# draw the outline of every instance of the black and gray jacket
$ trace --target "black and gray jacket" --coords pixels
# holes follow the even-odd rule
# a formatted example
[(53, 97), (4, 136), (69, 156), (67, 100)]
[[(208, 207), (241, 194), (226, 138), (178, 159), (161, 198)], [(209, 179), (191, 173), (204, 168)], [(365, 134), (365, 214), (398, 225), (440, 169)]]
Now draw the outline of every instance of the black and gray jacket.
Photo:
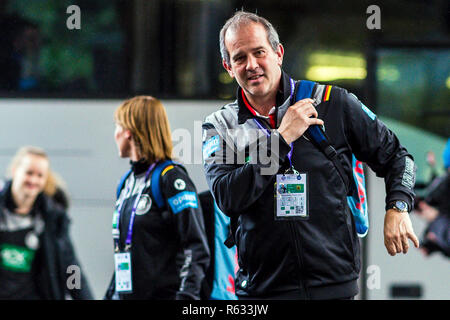
[[(53, 300), (76, 299), (89, 300), (93, 299), (87, 279), (81, 267), (69, 235), (69, 230), (70, 220), (64, 209), (47, 196), (41, 193), (36, 200), (31, 214), (38, 217), (42, 224), (40, 228), (38, 244), (34, 258), (32, 272), (32, 277), (36, 290), (37, 298), (44, 300)], [(0, 225), (4, 222), (7, 214), (7, 210), (11, 211), (12, 202), (11, 191), (11, 181), (7, 181), (0, 193)], [(0, 247), (5, 245), (0, 235)], [(1, 228), (0, 233), (8, 232)], [(79, 281), (78, 285), (75, 281), (76, 277)], [(75, 275), (74, 271), (79, 273)]]
[[(150, 299), (161, 300), (184, 299), (199, 299), (201, 286), (210, 258), (201, 208), (195, 186), (183, 166), (177, 165), (169, 166), (160, 174), (160, 189), (166, 205), (162, 208), (158, 208), (154, 197), (151, 192), (151, 175), (145, 185), (145, 174), (150, 165), (142, 162), (132, 162), (132, 171), (125, 182), (116, 204), (116, 209), (123, 201), (123, 207), (119, 222), (120, 234), (119, 247), (122, 252), (125, 245), (132, 208), (140, 189), (144, 187), (141, 199), (137, 207), (132, 237), (131, 257), (133, 293), (129, 294), (120, 294), (120, 299)], [(115, 280), (114, 275), (104, 299), (112, 299), (115, 291)]]
[[(203, 125), (203, 146), (204, 168), (207, 181), (220, 209), (234, 220), (233, 237), (238, 247), (239, 267), (236, 282), (236, 293), (240, 296), (263, 298), (291, 292), (300, 298), (311, 299), (330, 299), (354, 296), (358, 293), (357, 280), (360, 269), (360, 247), (353, 218), (347, 203), (348, 183), (352, 174), (352, 153), (361, 161), (366, 162), (377, 175), (385, 179), (387, 192), (386, 203), (395, 200), (404, 200), (412, 208), (415, 167), (412, 157), (388, 128), (352, 94), (341, 88), (315, 84), (313, 95), (318, 102), (316, 106), (320, 119), (324, 120), (326, 133), (337, 152), (348, 179), (342, 179), (332, 161), (306, 138), (302, 137), (293, 142), (292, 164), (299, 172), (308, 174), (309, 186), (309, 219), (304, 221), (274, 220), (274, 187), (277, 173), (284, 173), (289, 166), (287, 156), (291, 148), (275, 129), (267, 136), (259, 129), (254, 120), (254, 116), (245, 105), (239, 87), (236, 101), (225, 106), (206, 118)], [(275, 116), (276, 128), (280, 125), (282, 118), (291, 104), (290, 77), (283, 72)], [(269, 123), (260, 117), (260, 122), (270, 129)]]

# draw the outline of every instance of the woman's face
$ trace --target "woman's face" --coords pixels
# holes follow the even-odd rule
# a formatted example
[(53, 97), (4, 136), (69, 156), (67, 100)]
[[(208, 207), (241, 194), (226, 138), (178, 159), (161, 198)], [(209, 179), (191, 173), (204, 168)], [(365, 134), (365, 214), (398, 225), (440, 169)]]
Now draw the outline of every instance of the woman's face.
[(37, 155), (29, 154), (24, 156), (24, 157), (14, 169), (13, 167), (13, 178), (12, 187), (13, 191), (22, 193), (27, 197), (37, 197), (38, 194), (43, 191), (48, 177), (49, 165), (48, 159)]
[(123, 128), (120, 124), (116, 123), (115, 129), (114, 136), (118, 151), (119, 155), (121, 158), (125, 158), (130, 157), (131, 143), (131, 132), (128, 130)]

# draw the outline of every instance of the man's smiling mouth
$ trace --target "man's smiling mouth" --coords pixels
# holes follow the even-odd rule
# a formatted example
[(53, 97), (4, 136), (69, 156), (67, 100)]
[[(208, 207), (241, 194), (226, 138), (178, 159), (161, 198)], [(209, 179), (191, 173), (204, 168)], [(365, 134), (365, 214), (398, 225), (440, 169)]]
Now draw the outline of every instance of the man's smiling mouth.
[(249, 77), (248, 76), (248, 80), (256, 80), (260, 78), (260, 77), (264, 77), (263, 76), (261, 73), (260, 75), (256, 75)]

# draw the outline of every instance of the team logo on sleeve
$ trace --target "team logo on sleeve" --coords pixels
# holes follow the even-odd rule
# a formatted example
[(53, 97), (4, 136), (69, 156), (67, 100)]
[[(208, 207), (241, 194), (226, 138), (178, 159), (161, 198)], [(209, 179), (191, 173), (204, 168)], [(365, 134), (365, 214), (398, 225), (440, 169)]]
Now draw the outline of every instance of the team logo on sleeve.
[(147, 213), (150, 209), (152, 205), (152, 201), (149, 195), (145, 194), (143, 195), (142, 195), (137, 207), (136, 212), (137, 215), (143, 215)]
[(376, 116), (369, 108), (362, 103), (361, 104), (362, 108), (367, 115), (373, 120), (375, 120)]
[(177, 179), (174, 181), (174, 185), (175, 189), (176, 189), (180, 191), (185, 189), (186, 188), (186, 184), (184, 180), (180, 179)]
[(220, 150), (220, 142), (219, 135), (215, 135), (204, 142), (202, 152), (203, 150), (203, 158), (206, 159), (210, 157), (211, 155), (219, 150)]
[(173, 213), (176, 214), (187, 208), (198, 208), (198, 202), (197, 197), (195, 192), (188, 191), (184, 191), (175, 195), (168, 199), (168, 202), (171, 208)]

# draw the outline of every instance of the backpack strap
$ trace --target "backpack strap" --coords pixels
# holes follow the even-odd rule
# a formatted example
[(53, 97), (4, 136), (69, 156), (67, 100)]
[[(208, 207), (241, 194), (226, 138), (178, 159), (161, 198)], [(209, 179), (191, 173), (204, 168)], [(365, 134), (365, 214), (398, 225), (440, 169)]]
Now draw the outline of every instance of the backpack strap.
[(230, 217), (230, 223), (228, 227), (228, 235), (224, 242), (224, 243), (226, 247), (231, 248), (235, 245), (236, 245), (236, 240), (234, 236), (238, 226), (238, 218), (236, 217)]
[[(331, 145), (330, 140), (322, 127), (315, 125), (309, 127), (304, 135), (324, 153), (328, 159), (332, 161), (339, 174), (343, 180), (347, 193), (347, 201), (355, 221), (356, 230), (359, 237), (363, 237), (367, 234), (369, 226), (367, 207), (367, 199), (365, 185), (365, 180), (362, 162), (358, 161), (354, 155), (352, 155), (352, 161), (353, 181), (346, 174), (335, 148)], [(303, 80), (298, 82), (295, 89), (295, 101), (311, 97), (315, 99), (315, 106), (329, 101), (332, 85), (322, 85)]]
[(309, 127), (305, 135), (325, 154), (328, 159), (332, 161), (339, 173), (346, 187), (347, 195), (349, 192), (349, 179), (346, 174), (341, 162), (338, 157), (338, 153), (329, 141), (329, 139), (323, 129), (319, 125), (315, 125)]
[(301, 80), (296, 83), (296, 85), (294, 91), (295, 102), (306, 98), (311, 98), (313, 95), (313, 91), (315, 86), (315, 82), (310, 81), (306, 80)]
[[(160, 186), (160, 177), (171, 165), (178, 164), (172, 160), (166, 160), (156, 165), (155, 169), (153, 171), (151, 178), (151, 192), (158, 208), (162, 208), (165, 205)], [(118, 198), (126, 180), (129, 176), (133, 170), (130, 169), (122, 176), (116, 190), (116, 197)]]
[(160, 183), (160, 178), (162, 173), (170, 166), (176, 164), (173, 160), (165, 160), (165, 161), (158, 163), (153, 171), (151, 178), (151, 191), (154, 199), (158, 208), (163, 208), (165, 204), (164, 199), (161, 192)]
[[(311, 125), (307, 130), (304, 135), (311, 141), (325, 154), (328, 159), (332, 161), (339, 173), (344, 182), (348, 194), (349, 188), (349, 180), (341, 163), (338, 157), (337, 151), (335, 149), (331, 144), (323, 128), (317, 125)], [(320, 85), (316, 85), (313, 81), (302, 80), (297, 82), (296, 87), (294, 91), (295, 102), (306, 98), (313, 97), (317, 99), (318, 97), (316, 93), (322, 92), (324, 90), (316, 90), (313, 95), (314, 87), (320, 87)], [(327, 90), (330, 91), (331, 87), (327, 87)], [(320, 104), (321, 99), (319, 99), (318, 102)], [(328, 94), (329, 97), (329, 91)]]
[(119, 198), (120, 193), (124, 186), (124, 184), (126, 180), (131, 173), (131, 169), (130, 169), (122, 176), (117, 187), (116, 192), (116, 198)]

